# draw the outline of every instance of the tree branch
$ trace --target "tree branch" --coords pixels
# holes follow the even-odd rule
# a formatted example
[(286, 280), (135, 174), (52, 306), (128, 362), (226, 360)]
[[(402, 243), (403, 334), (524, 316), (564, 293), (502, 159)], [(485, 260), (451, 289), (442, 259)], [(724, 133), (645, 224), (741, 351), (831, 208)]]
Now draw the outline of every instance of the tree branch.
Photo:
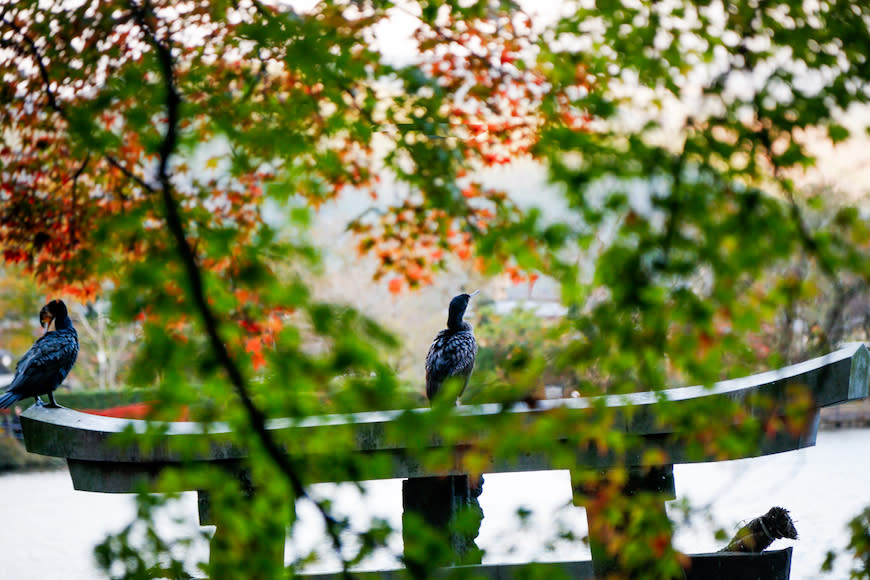
[(289, 481), (296, 496), (307, 499), (315, 505), (325, 522), (327, 532), (342, 563), (344, 578), (352, 578), (348, 563), (342, 555), (338, 521), (330, 515), (324, 505), (310, 496), (289, 457), (277, 442), (267, 428), (265, 414), (255, 404), (248, 390), (245, 379), (229, 352), (220, 334), (218, 322), (207, 300), (202, 274), (194, 252), (186, 236), (184, 227), (173, 192), (173, 188), (169, 173), (169, 160), (176, 147), (181, 99), (176, 83), (171, 46), (157, 38), (154, 28), (148, 24), (148, 16), (154, 17), (147, 0), (142, 7), (131, 1), (131, 6), (136, 20), (156, 52), (160, 65), (166, 91), (167, 125), (165, 134), (159, 149), (159, 160), (157, 174), (167, 225), (175, 240), (176, 246), (190, 284), (191, 297), (203, 323), (210, 344), (242, 404), (252, 428), (269, 456)]
[[(858, 289), (846, 288), (842, 282), (833, 262), (816, 240), (805, 219), (801, 208), (792, 188), (783, 184), (782, 188), (786, 195), (792, 219), (797, 229), (798, 237), (805, 251), (811, 256), (815, 258), (823, 274), (830, 282), (834, 288), (835, 296), (833, 304), (826, 317), (824, 325), (825, 333), (823, 337), (825, 350), (830, 350), (840, 337), (833, 333), (837, 328), (837, 321), (842, 314), (848, 301), (857, 293)], [(758, 131), (759, 140), (764, 148), (769, 162), (773, 168), (773, 177), (782, 183), (781, 168), (776, 161), (772, 148), (772, 141), (769, 129), (763, 128)]]

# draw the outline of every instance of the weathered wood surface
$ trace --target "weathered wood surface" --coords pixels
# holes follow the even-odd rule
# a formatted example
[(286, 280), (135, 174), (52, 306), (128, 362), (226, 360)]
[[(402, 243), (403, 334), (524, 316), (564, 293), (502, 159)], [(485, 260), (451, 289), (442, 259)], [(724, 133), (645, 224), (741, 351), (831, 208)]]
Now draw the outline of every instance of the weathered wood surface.
[[(639, 437), (643, 442), (618, 459), (573, 440), (570, 454), (551, 452), (565, 440), (557, 435), (542, 444), (540, 438), (511, 458), (490, 457), (483, 473), (527, 471), (547, 469), (607, 469), (615, 464), (647, 466), (656, 461), (663, 465), (716, 460), (716, 456), (688, 452), (679, 428), (661, 417), (661, 405), (681, 405), (702, 398), (711, 403), (718, 399), (738, 401), (749, 415), (765, 416), (770, 413), (770, 406), (755, 406), (755, 396), (784, 405), (791, 385), (804, 385), (812, 395), (813, 405), (807, 412), (804, 430), (798, 434), (784, 429), (772, 436), (764, 433), (741, 455), (729, 458), (761, 456), (815, 445), (820, 408), (867, 397), (870, 380), (870, 354), (864, 345), (852, 345), (831, 354), (773, 371), (717, 383), (711, 387), (686, 387), (626, 395), (539, 401), (534, 408), (521, 403), (507, 410), (496, 404), (459, 407), (456, 411), (476, 434), (467, 440), (445, 443), (433, 434), (428, 443), (429, 449), (448, 448), (457, 456), (453, 467), (438, 472), (426, 471), (415, 450), (410, 449), (400, 427), (419, 413), (429, 413), (428, 409), (317, 416), (300, 420), (276, 419), (268, 424), (278, 437), (294, 441), (288, 452), (311, 465), (312, 483), (332, 480), (328, 469), (317, 469), (318, 464), (329, 465), (330, 459), (322, 449), (308, 449), (305, 442), (352, 436), (356, 451), (390, 460), (371, 462), (371, 468), (360, 474), (363, 479), (400, 478), (463, 474), (462, 454), (487, 432), (519, 417), (530, 422), (555, 412), (564, 420), (586, 421), (603, 406), (617, 412), (612, 428)], [(54, 409), (32, 406), (20, 416), (28, 451), (67, 459), (75, 488), (88, 491), (131, 492), (143, 478), (153, 481), (163, 468), (191, 460), (224, 464), (231, 469), (246, 456), (246, 450), (230, 443), (227, 425), (172, 422), (156, 425), (166, 434), (161, 444), (145, 447), (134, 444), (119, 446), (111, 438), (126, 429), (143, 434), (149, 426), (145, 421), (121, 419), (86, 414), (69, 409)], [(186, 443), (197, 439), (196, 449), (208, 450), (192, 456)], [(648, 446), (663, 450), (663, 454), (644, 454)]]

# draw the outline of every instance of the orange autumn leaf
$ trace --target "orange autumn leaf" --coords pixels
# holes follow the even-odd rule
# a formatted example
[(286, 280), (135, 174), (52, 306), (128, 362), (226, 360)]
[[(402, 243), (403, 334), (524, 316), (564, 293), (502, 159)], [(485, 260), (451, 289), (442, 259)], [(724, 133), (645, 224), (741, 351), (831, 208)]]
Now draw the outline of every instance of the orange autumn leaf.
[(273, 314), (266, 320), (265, 325), (268, 332), (275, 334), (281, 331), (284, 325), (283, 322), (279, 316)]
[(250, 353), (253, 366), (256, 371), (265, 365), (265, 359), (262, 352), (262, 338), (258, 336), (247, 339), (245, 346), (246, 352)]
[(425, 277), (425, 273), (423, 269), (417, 264), (410, 264), (407, 269), (406, 274), (407, 278), (413, 281), (418, 282)]

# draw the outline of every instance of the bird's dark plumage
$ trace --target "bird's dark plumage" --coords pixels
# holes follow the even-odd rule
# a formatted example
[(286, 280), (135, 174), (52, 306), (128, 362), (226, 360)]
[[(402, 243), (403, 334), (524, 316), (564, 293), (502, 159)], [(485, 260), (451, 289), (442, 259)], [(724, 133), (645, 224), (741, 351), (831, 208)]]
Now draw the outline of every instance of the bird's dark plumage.
[(468, 383), (474, 364), (478, 348), (471, 325), (462, 320), (470, 299), (478, 292), (472, 294), (461, 294), (453, 298), (450, 303), (447, 327), (438, 334), (430, 347), (426, 360), (426, 393), (431, 403), (438, 396), (445, 381), (453, 377), (462, 382), (460, 389), (455, 395), (457, 402)]
[(52, 300), (40, 310), (40, 324), (47, 329), (54, 322), (55, 330), (47, 332), (40, 337), (18, 362), (15, 375), (8, 389), (0, 398), (0, 408), (7, 408), (17, 401), (29, 397), (34, 397), (38, 404), (42, 404), (40, 395), (48, 395), (51, 407), (57, 407), (53, 392), (64, 380), (75, 363), (79, 348), (77, 334), (69, 317), (66, 305), (62, 300)]

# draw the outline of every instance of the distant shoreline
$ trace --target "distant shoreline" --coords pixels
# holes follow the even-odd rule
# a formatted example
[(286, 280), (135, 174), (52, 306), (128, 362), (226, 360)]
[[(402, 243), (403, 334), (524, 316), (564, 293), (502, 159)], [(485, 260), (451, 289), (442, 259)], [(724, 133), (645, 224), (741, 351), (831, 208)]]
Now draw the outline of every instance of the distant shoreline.
[(830, 430), (850, 428), (861, 428), (870, 427), (870, 400), (855, 401), (821, 409), (820, 429)]
[(34, 471), (53, 470), (65, 467), (65, 460), (40, 455), (27, 452), (22, 441), (10, 435), (4, 433), (0, 429), (0, 476), (9, 473), (18, 473)]

